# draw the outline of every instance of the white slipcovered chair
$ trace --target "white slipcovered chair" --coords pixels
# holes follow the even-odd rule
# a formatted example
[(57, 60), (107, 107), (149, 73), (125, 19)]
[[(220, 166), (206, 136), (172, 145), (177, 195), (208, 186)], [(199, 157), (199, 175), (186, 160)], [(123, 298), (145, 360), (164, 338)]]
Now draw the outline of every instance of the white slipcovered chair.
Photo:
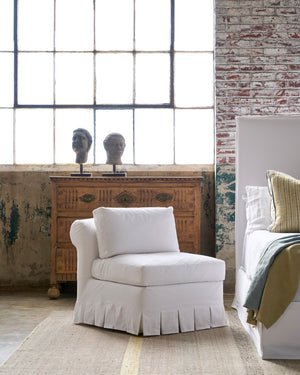
[(94, 210), (92, 219), (76, 220), (71, 227), (70, 234), (72, 242), (77, 250), (77, 297), (74, 313), (74, 323), (81, 323), (125, 331), (132, 334), (157, 335), (191, 331), (226, 325), (226, 320), (223, 302), (223, 281), (225, 277), (225, 266), (224, 261), (211, 257), (180, 252), (178, 244), (173, 208), (106, 208), (102, 207)]

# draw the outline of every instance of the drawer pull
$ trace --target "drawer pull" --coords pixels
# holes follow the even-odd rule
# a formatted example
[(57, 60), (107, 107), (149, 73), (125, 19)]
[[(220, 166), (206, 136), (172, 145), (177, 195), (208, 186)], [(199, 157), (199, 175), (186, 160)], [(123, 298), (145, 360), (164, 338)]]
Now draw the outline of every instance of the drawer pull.
[(83, 196), (79, 197), (79, 200), (86, 203), (89, 203), (95, 200), (96, 199), (95, 195), (89, 194), (84, 194)]
[(121, 193), (117, 198), (117, 201), (118, 203), (123, 205), (127, 205), (133, 202), (134, 200), (133, 194), (132, 196), (131, 194), (127, 192), (125, 192)]
[(165, 202), (170, 200), (172, 199), (172, 195), (168, 193), (160, 193), (156, 195), (156, 199), (161, 202)]

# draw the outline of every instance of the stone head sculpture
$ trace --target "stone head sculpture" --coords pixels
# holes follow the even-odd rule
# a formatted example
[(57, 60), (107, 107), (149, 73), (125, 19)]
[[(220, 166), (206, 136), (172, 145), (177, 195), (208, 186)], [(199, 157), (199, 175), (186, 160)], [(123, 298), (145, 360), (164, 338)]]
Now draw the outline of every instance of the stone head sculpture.
[(76, 163), (82, 164), (86, 162), (88, 157), (88, 153), (92, 144), (92, 136), (86, 129), (80, 128), (77, 129), (73, 131), (72, 143), (72, 147), (76, 154)]
[(126, 145), (125, 140), (125, 139), (121, 134), (117, 133), (109, 133), (111, 134), (107, 135), (103, 142), (103, 144), (107, 154), (107, 159), (106, 164), (119, 165), (123, 164), (122, 163), (121, 158), (123, 154)]

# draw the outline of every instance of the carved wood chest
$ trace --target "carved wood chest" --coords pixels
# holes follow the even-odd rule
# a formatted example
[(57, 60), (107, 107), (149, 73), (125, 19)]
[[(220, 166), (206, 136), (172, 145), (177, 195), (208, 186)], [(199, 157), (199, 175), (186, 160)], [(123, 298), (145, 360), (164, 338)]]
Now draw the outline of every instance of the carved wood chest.
[[(52, 292), (61, 282), (76, 281), (77, 258), (75, 248), (71, 243), (69, 233), (72, 222), (77, 219), (92, 217), (92, 211), (99, 206), (114, 207), (138, 207), (173, 206), (180, 249), (185, 252), (200, 253), (200, 189), (201, 177), (90, 177), (50, 177), (52, 182), (51, 267), (51, 280)], [(51, 292), (47, 292), (51, 298)]]

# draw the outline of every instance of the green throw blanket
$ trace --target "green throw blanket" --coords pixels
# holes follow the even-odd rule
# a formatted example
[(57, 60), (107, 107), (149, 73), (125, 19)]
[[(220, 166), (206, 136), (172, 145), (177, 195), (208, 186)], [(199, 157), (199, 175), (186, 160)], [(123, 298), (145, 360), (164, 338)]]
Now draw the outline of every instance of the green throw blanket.
[(273, 241), (265, 248), (260, 257), (254, 277), (249, 288), (244, 306), (248, 309), (248, 317), (247, 322), (255, 325), (258, 319), (268, 328), (275, 322), (284, 311), (288, 305), (293, 299), (298, 288), (300, 267), (300, 234), (294, 234)]

